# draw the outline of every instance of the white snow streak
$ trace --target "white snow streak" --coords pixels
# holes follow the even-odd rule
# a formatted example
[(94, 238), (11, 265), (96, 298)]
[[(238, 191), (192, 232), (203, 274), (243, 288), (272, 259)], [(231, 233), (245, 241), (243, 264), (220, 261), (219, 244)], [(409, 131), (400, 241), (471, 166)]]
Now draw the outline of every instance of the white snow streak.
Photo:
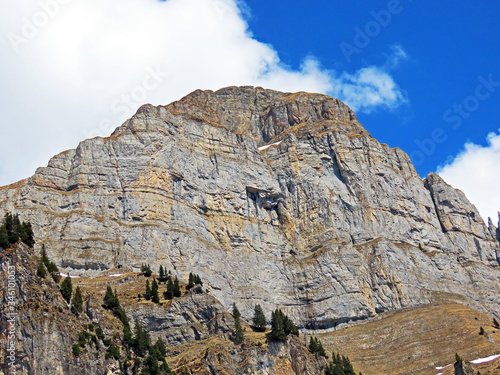
[(277, 146), (283, 141), (278, 141), (280, 142), (277, 142), (270, 144), (259, 147), (258, 146), (259, 151), (262, 151), (267, 149), (272, 146)]
[(500, 358), (500, 354), (496, 355), (493, 355), (488, 357), (476, 359), (477, 360), (469, 361), (474, 364), (479, 364), (489, 362), (494, 360), (498, 358)]

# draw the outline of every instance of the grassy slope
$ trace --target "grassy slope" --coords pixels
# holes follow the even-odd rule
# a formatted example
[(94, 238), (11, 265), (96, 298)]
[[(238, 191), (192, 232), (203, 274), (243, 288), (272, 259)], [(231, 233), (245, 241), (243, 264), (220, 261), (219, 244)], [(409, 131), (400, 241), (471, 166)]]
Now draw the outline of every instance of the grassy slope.
[[(492, 318), (463, 305), (452, 303), (445, 303), (404, 309), (383, 314), (376, 320), (357, 326), (319, 336), (328, 352), (334, 350), (349, 356), (355, 368), (365, 375), (394, 374), (437, 374), (435, 366), (444, 366), (454, 361), (454, 355), (457, 351), (466, 361), (500, 353), (500, 332), (492, 327)], [(487, 334), (483, 336), (478, 334), (481, 325)]]

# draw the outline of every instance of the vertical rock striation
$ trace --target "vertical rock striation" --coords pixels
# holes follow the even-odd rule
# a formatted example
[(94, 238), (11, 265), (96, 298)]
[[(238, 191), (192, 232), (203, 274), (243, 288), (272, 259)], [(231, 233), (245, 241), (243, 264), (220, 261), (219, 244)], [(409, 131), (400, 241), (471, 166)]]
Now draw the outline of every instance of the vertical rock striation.
[(39, 168), (32, 178), (0, 189), (0, 210), (11, 210), (33, 223), (38, 243), (45, 243), (51, 257), (73, 274), (95, 275), (106, 269), (122, 267), (137, 270), (144, 261), (156, 269), (161, 263), (176, 271), (178, 277), (186, 280), (190, 271), (200, 275), (213, 295), (227, 308), (236, 300), (244, 317), (249, 319), (257, 302), (268, 312), (278, 306), (303, 327), (328, 328), (347, 321), (365, 318), (386, 310), (426, 303), (446, 296), (489, 312), (498, 311), (500, 283), (498, 231), (486, 226), (475, 207), (463, 195), (432, 173), (422, 182), (406, 153), (378, 142), (361, 126), (352, 110), (340, 101), (321, 94), (285, 93), (253, 87), (229, 87), (215, 92), (199, 90), (167, 106), (144, 105), (109, 137), (83, 140), (78, 147), (53, 157), (46, 168)]

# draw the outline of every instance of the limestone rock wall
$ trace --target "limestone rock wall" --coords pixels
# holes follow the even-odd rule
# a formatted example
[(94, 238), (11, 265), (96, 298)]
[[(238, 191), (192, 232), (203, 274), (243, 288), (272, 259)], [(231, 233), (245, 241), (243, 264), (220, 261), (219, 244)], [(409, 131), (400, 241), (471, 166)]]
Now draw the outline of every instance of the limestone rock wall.
[(199, 90), (168, 106), (145, 105), (109, 137), (85, 140), (75, 149), (56, 155), (45, 168), (39, 168), (32, 178), (0, 189), (0, 211), (11, 210), (33, 223), (38, 244), (45, 243), (50, 257), (71, 274), (97, 275), (101, 270), (120, 267), (137, 270), (144, 261), (157, 270), (161, 263), (186, 281), (190, 271), (200, 275), (208, 289), (227, 309), (236, 301), (244, 318), (249, 319), (257, 302), (268, 312), (279, 306), (302, 327), (329, 328), (346, 321), (368, 317), (385, 310), (425, 303), (444, 294), (488, 312), (499, 311), (500, 272), (499, 267), (500, 249), (498, 239), (466, 197), (433, 173), (422, 182), (404, 151), (377, 142), (359, 123), (354, 113), (343, 102), (321, 94), (285, 93), (253, 87), (230, 87), (216, 92)]

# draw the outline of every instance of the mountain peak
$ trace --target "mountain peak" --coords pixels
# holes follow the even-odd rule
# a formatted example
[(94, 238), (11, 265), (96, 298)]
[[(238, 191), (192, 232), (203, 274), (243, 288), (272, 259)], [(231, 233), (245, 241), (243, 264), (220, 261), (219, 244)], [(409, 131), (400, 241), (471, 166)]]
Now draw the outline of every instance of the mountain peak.
[(216, 127), (222, 127), (236, 134), (246, 136), (256, 141), (259, 146), (278, 141), (281, 135), (292, 133), (299, 135), (314, 135), (323, 134), (329, 131), (340, 130), (348, 132), (369, 135), (359, 123), (353, 111), (346, 105), (339, 100), (323, 94), (315, 94), (303, 92), (289, 93), (249, 86), (231, 86), (216, 91), (208, 90), (197, 90), (177, 101), (165, 106), (154, 107), (150, 105), (141, 106), (135, 116), (145, 116), (152, 111), (159, 113), (160, 108), (166, 109), (172, 116), (180, 116), (186, 119), (210, 124)]

